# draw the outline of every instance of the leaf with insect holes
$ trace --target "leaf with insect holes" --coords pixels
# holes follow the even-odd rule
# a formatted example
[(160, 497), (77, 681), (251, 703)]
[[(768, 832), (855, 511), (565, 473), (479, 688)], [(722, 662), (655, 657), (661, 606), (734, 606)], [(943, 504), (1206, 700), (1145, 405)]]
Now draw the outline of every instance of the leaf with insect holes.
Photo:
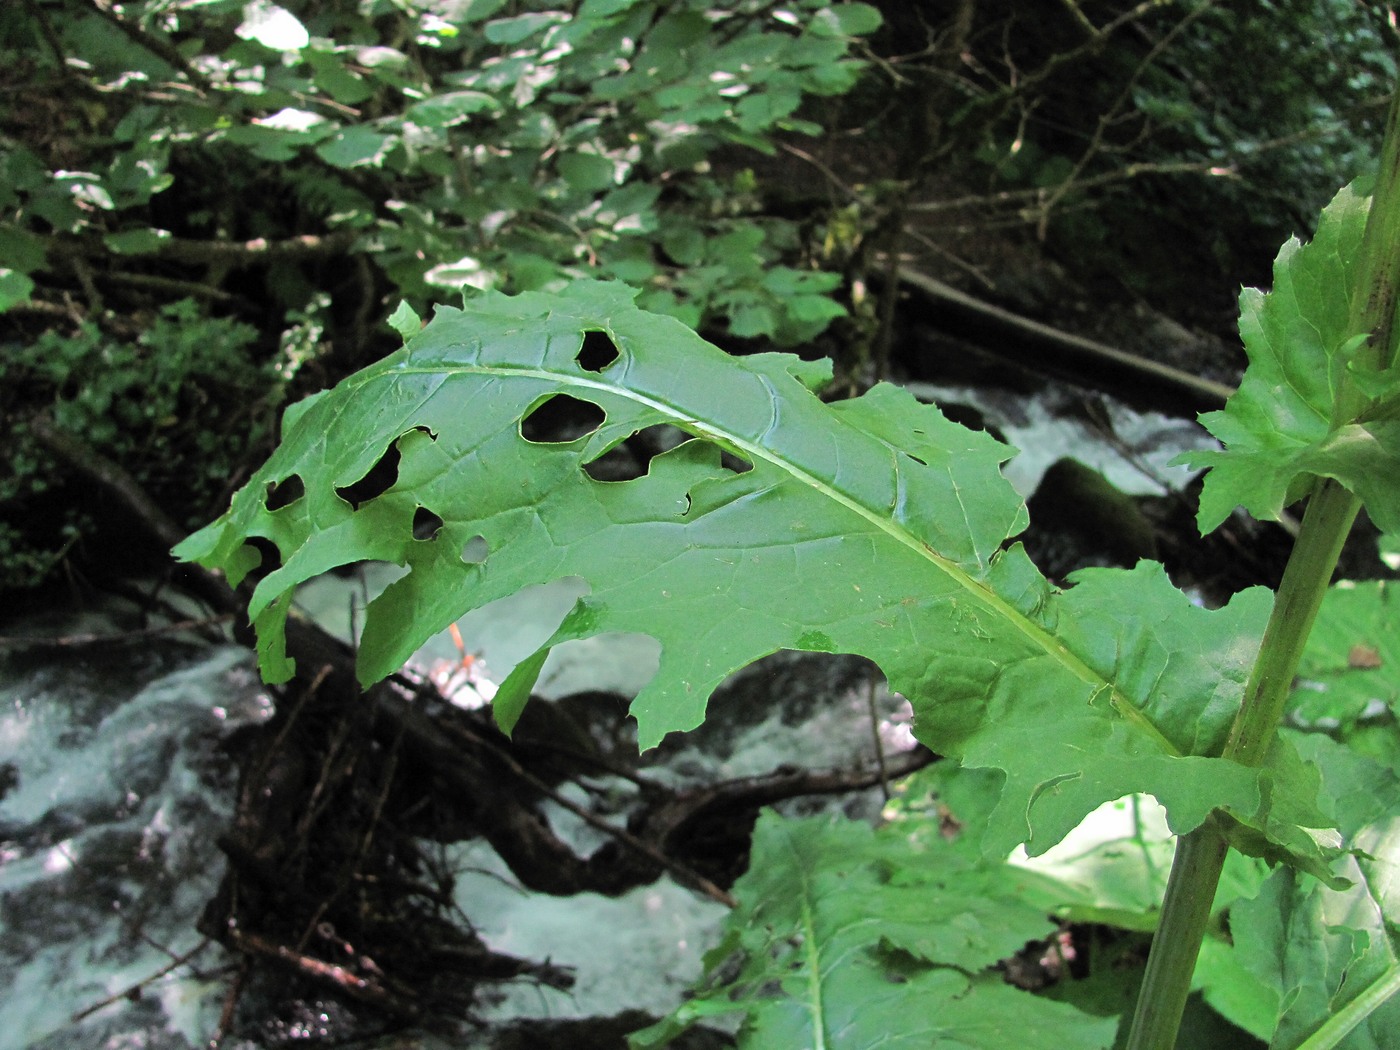
[[(1222, 451), (1191, 451), (1177, 459), (1195, 468), (1208, 467), (1197, 520), (1203, 533), (1214, 530), (1238, 504), (1258, 519), (1277, 519), (1287, 505), (1305, 496), (1315, 476), (1335, 478), (1363, 500), (1371, 517), (1384, 531), (1400, 531), (1400, 488), (1392, 483), (1400, 467), (1400, 423), (1393, 417), (1400, 392), (1400, 371), (1363, 371), (1356, 354), (1361, 342), (1351, 327), (1351, 288), (1371, 200), (1354, 184), (1343, 189), (1323, 211), (1313, 240), (1305, 244), (1292, 237), (1282, 248), (1274, 264), (1272, 291), (1246, 289), (1240, 294), (1240, 330), (1249, 361), (1243, 380), (1224, 410), (1203, 415), (1201, 420), (1226, 448)], [(1377, 401), (1361, 418), (1335, 418), (1338, 391), (1344, 383), (1354, 383)]]
[[(1065, 593), (1051, 587), (1012, 538), (1027, 524), (1024, 505), (998, 469), (1011, 450), (889, 385), (832, 405), (813, 396), (830, 367), (775, 353), (732, 359), (671, 318), (639, 311), (623, 286), (581, 281), (556, 294), (480, 295), (464, 310), (444, 308), (400, 350), (291, 414), (282, 445), (218, 520), (178, 547), (179, 556), (224, 569), (234, 582), (263, 565), (250, 605), (264, 674), (279, 681), (293, 673), (284, 653), (283, 622), (295, 587), (322, 572), (362, 560), (394, 562), (411, 570), (368, 606), (359, 657), (359, 675), (367, 684), (393, 672), (423, 641), (468, 611), (534, 584), (578, 576), (588, 587), (547, 645), (614, 632), (648, 633), (661, 643), (659, 669), (631, 706), (643, 748), (701, 723), (711, 691), (732, 672), (779, 649), (857, 653), (873, 659), (914, 706), (916, 733), (930, 748), (1006, 778), (986, 848), (1046, 850), (1100, 803), (1137, 791), (1157, 795), (1178, 833), (1195, 827), (1217, 806), (1250, 821), (1261, 803), (1261, 772), (1218, 759), (1270, 606), (1268, 591), (1247, 590), (1220, 611), (1197, 608), (1150, 562), (1129, 571), (1091, 570)], [(690, 435), (632, 480), (600, 481), (590, 473), (608, 453), (637, 432), (665, 423)], [(502, 725), (512, 726), (542, 661), (535, 659), (508, 675), (495, 702)], [(537, 417), (564, 408), (579, 426), (571, 439), (540, 433)]]

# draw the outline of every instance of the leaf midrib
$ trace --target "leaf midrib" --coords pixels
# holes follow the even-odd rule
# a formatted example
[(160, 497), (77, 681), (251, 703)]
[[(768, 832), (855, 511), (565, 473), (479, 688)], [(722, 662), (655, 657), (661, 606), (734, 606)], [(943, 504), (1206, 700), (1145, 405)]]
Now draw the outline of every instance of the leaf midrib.
[[(1182, 757), (1179, 749), (1126, 694), (1064, 646), (1055, 635), (1040, 626), (953, 561), (937, 553), (910, 532), (802, 468), (780, 456), (770, 448), (726, 432), (690, 415), (671, 403), (631, 389), (564, 372), (529, 366), (440, 364), (429, 366), (399, 364), (392, 369), (395, 376), (407, 374), (440, 375), (444, 373), (535, 379), (625, 398), (671, 417), (672, 424), (725, 445), (730, 450), (771, 465), (853, 513), (927, 561), (961, 587), (976, 602), (993, 615), (1000, 618), (1074, 676), (1094, 689), (1094, 695), (1107, 690), (1113, 708), (1149, 735), (1172, 757)], [(366, 384), (388, 373), (365, 377)]]

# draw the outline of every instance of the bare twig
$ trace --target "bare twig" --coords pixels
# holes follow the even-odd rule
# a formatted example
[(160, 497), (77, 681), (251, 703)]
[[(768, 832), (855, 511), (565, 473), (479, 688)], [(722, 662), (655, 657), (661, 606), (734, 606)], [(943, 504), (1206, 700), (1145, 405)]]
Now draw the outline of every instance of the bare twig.
[(330, 984), (351, 998), (368, 1003), (400, 1016), (415, 1017), (420, 1011), (418, 1004), (395, 993), (378, 980), (360, 975), (349, 969), (295, 951), (282, 944), (276, 943), (255, 933), (245, 932), (234, 925), (226, 930), (230, 945), (245, 954), (262, 957), (276, 962), (310, 979)]
[(70, 1016), (69, 1023), (77, 1023), (107, 1007), (123, 999), (132, 1000), (137, 999), (144, 988), (184, 965), (205, 949), (212, 942), (207, 937), (200, 940), (196, 946), (188, 951), (172, 958), (170, 962), (159, 970), (111, 995), (76, 1012)]
[(1075, 163), (1070, 175), (1057, 186), (1043, 202), (1036, 232), (1041, 240), (1045, 239), (1051, 213), (1059, 202), (1073, 187), (1077, 179), (1091, 161), (1104, 148), (1104, 136), (1108, 128), (1118, 119), (1117, 115), (1132, 102), (1133, 87), (1141, 77), (1171, 45), (1176, 38), (1213, 6), (1212, 0), (1188, 12), (1179, 20), (1151, 47), (1126, 80), (1118, 96), (1106, 112), (1099, 114), (1094, 132), (1089, 143)]
[[(273, 261), (328, 257), (347, 252), (353, 245), (357, 235), (354, 231), (335, 231), (324, 235), (306, 234), (273, 241), (261, 238), (240, 242), (178, 238), (165, 239), (150, 253), (150, 257), (192, 264), (222, 263), (233, 266), (247, 266)], [(46, 249), (60, 255), (104, 258), (110, 256), (110, 251), (101, 240), (70, 237), (58, 237), (46, 241)]]
[(121, 272), (102, 273), (102, 279), (110, 283), (145, 289), (176, 296), (190, 296), (224, 304), (252, 306), (250, 302), (230, 293), (203, 283), (148, 274)]

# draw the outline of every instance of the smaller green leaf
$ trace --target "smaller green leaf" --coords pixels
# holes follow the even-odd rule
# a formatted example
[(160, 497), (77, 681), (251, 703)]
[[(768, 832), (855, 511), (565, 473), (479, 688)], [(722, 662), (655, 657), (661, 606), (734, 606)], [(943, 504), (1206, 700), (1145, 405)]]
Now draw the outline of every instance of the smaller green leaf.
[(773, 305), (746, 296), (742, 298), (736, 295), (732, 298), (728, 313), (730, 333), (740, 338), (756, 338), (773, 334), (777, 329), (779, 321), (778, 315)]
[(1024, 890), (1034, 876), (1000, 864), (975, 864), (936, 833), (923, 839), (896, 828), (880, 832), (853, 821), (785, 820), (765, 811), (755, 830), (750, 870), (734, 886), (740, 905), (731, 915), (721, 949), (706, 956), (710, 984), (668, 1019), (634, 1038), (633, 1047), (657, 1046), (696, 1022), (718, 1014), (743, 1012), (740, 1050), (821, 1046), (833, 1050), (866, 1050), (874, 1045), (899, 1050), (941, 1046), (988, 1049), (1109, 1047), (1118, 1024), (1116, 1018), (1091, 1018), (1073, 1009), (1007, 986), (999, 975), (980, 972), (1055, 928)]
[(740, 127), (747, 132), (759, 132), (767, 129), (778, 121), (794, 112), (801, 103), (801, 93), (795, 85), (785, 90), (771, 90), (745, 97), (734, 108)]
[(565, 154), (559, 157), (557, 162), (560, 174), (573, 190), (580, 192), (590, 192), (611, 187), (617, 182), (617, 166), (611, 158), (592, 153), (577, 152)]
[(705, 239), (700, 230), (693, 226), (668, 226), (663, 233), (661, 242), (663, 249), (673, 262), (681, 266), (694, 266), (703, 259), (705, 248)]
[(313, 78), (316, 86), (341, 104), (353, 106), (365, 101), (373, 95), (375, 88), (363, 75), (347, 68), (341, 56), (335, 53), (308, 49), (303, 52), (314, 72)]
[(405, 114), (407, 119), (421, 126), (441, 128), (452, 127), (462, 123), (476, 113), (498, 111), (502, 106), (492, 95), (480, 91), (462, 90), (435, 95), (412, 105)]
[(1400, 810), (1400, 772), (1321, 733), (1301, 733), (1286, 729), (1283, 734), (1307, 764), (1318, 771), (1321, 781), (1320, 802), (1343, 837), (1343, 844), (1351, 848), (1355, 838), (1362, 830)]
[(579, 20), (607, 18), (637, 7), (641, 0), (584, 0), (576, 16)]
[(18, 273), (9, 269), (0, 268), (0, 313), (28, 300), (34, 288), (34, 283), (26, 274)]
[(489, 18), (506, 5), (510, 0), (459, 0), (453, 5), (454, 11), (451, 19), (458, 24), (467, 25)]
[(803, 322), (825, 322), (847, 315), (846, 308), (829, 297), (821, 295), (800, 295), (787, 300), (784, 304), (791, 318)]
[(500, 684), (492, 701), (493, 715), (498, 727), (508, 736), (512, 733), (530, 697), (531, 691), (552, 649), (547, 644), (518, 664)]
[(13, 271), (28, 273), (44, 268), (47, 260), (47, 245), (44, 239), (29, 231), (7, 223), (0, 222), (0, 259)]
[(838, 3), (818, 11), (811, 23), (811, 31), (815, 34), (825, 36), (859, 36), (872, 33), (882, 25), (883, 17), (878, 9), (866, 3)]
[(487, 40), (493, 43), (505, 45), (512, 45), (520, 43), (549, 27), (567, 20), (569, 16), (560, 11), (527, 14), (494, 20), (484, 26), (483, 33)]
[(1277, 519), (1285, 506), (1305, 495), (1317, 475), (1335, 478), (1363, 499), (1374, 520), (1386, 531), (1400, 530), (1400, 491), (1387, 481), (1400, 469), (1400, 427), (1379, 420), (1333, 419), (1340, 385), (1346, 381), (1356, 342), (1350, 327), (1352, 274), (1371, 202), (1355, 184), (1343, 189), (1323, 211), (1313, 240), (1305, 245), (1293, 238), (1282, 248), (1274, 264), (1274, 286), (1267, 295), (1248, 288), (1240, 296), (1240, 330), (1250, 362), (1243, 380), (1224, 410), (1203, 415), (1200, 419), (1225, 446), (1223, 451), (1186, 452), (1177, 462), (1211, 469), (1203, 485), (1198, 522), (1203, 533), (1216, 528), (1239, 504), (1258, 519)]
[(352, 168), (362, 166), (378, 166), (382, 164), (389, 151), (398, 141), (397, 136), (379, 132), (362, 125), (345, 127), (331, 139), (317, 147), (316, 152), (327, 163), (339, 168)]
[[(1342, 892), (1326, 889), (1286, 866), (1274, 872), (1255, 899), (1238, 902), (1232, 909), (1231, 926), (1239, 961), (1278, 996), (1279, 1010), (1271, 1047), (1294, 1047), (1397, 963), (1378, 901), (1357, 868), (1352, 887)], [(1381, 1050), (1393, 1045), (1393, 1034), (1400, 1030), (1400, 999), (1392, 999), (1367, 1017), (1342, 1045), (1350, 1050)]]

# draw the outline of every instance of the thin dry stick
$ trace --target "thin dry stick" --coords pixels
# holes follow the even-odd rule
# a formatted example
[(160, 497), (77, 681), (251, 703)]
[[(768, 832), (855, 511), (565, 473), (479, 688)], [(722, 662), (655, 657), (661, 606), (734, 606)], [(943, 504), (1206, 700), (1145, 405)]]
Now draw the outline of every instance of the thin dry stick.
[(179, 967), (187, 963), (206, 948), (212, 942), (206, 937), (187, 952), (173, 958), (171, 962), (156, 972), (115, 993), (72, 1014), (69, 1023), (77, 1023), (120, 1000), (137, 998), (142, 989), (160, 979)]
[(715, 900), (731, 908), (737, 907), (737, 899), (704, 876), (675, 860), (631, 833), (610, 823), (556, 791), (545, 782), (526, 769), (508, 752), (465, 730), (459, 730), (478, 744), (491, 748), (514, 773), (537, 790), (593, 827), (640, 853)]
[(245, 955), (225, 996), (215, 1034), (210, 1043), (210, 1050), (218, 1050), (232, 1025), (234, 1014), (253, 965), (252, 955)]

